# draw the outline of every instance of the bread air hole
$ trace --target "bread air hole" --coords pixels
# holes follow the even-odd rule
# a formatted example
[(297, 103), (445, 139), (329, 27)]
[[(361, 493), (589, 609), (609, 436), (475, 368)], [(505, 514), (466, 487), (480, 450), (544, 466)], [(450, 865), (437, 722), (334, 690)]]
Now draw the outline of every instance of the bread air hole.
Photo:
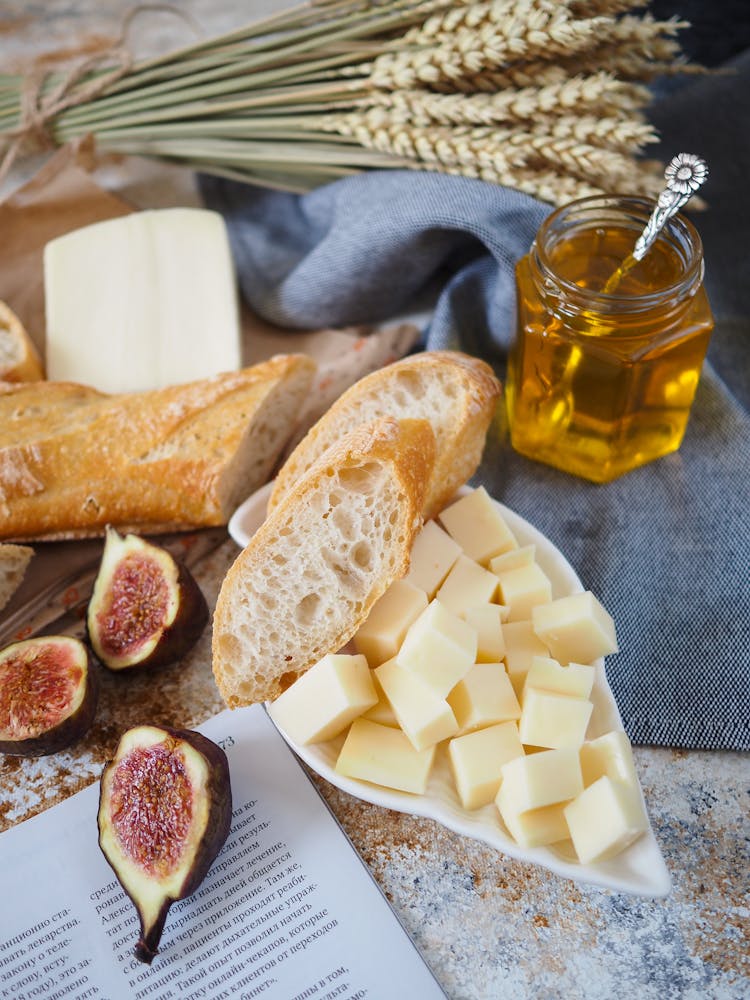
[(426, 390), (425, 386), (420, 377), (416, 373), (402, 372), (398, 378), (398, 384), (408, 404), (408, 396), (416, 400), (423, 399)]
[(235, 636), (227, 633), (223, 633), (218, 636), (217, 646), (220, 654), (226, 660), (225, 669), (228, 673), (234, 673), (234, 663), (240, 660), (242, 655), (242, 648), (240, 643)]
[(365, 541), (360, 541), (352, 550), (352, 559), (355, 565), (359, 568), (365, 570), (369, 569), (372, 565), (373, 553), (370, 544)]
[(361, 466), (341, 469), (339, 473), (339, 481), (342, 487), (349, 493), (371, 494), (377, 490), (377, 485), (383, 474), (382, 467), (376, 463), (367, 463)]
[(317, 613), (320, 603), (320, 598), (318, 594), (310, 593), (299, 601), (295, 610), (294, 616), (296, 623), (302, 626), (308, 626), (314, 619)]
[(336, 530), (338, 531), (344, 540), (349, 541), (353, 540), (357, 536), (357, 531), (351, 513), (344, 507), (338, 507), (332, 513), (332, 520)]

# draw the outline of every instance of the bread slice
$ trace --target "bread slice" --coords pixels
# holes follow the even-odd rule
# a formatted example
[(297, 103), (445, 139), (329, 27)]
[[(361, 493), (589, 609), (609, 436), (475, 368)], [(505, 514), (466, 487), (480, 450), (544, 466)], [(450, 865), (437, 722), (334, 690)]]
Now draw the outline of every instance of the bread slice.
[(436, 351), (413, 355), (385, 367), (361, 379), (346, 391), (298, 444), (281, 468), (269, 501), (269, 509), (275, 509), (297, 480), (325, 449), (358, 424), (386, 415), (398, 418), (428, 419), (433, 427), (437, 448), (435, 465), (426, 496), (425, 517), (431, 517), (442, 509), (458, 488), (471, 478), (480, 462), (487, 431), (500, 393), (500, 384), (487, 363), (460, 352)]
[(102, 533), (106, 525), (146, 533), (225, 524), (238, 504), (268, 479), (279, 454), (292, 433), (315, 369), (313, 361), (303, 355), (284, 355), (246, 369), (190, 383), (140, 393), (109, 395), (73, 383), (49, 382), (0, 385), (0, 538), (17, 540), (83, 537)]
[(34, 553), (31, 547), (5, 543), (0, 543), (0, 610), (6, 605), (21, 583), (29, 563)]
[(38, 352), (19, 319), (5, 303), (0, 300), (0, 380), (12, 382), (31, 381), (44, 379), (43, 367)]
[(425, 484), (429, 481), (434, 457), (434, 435), (427, 421), (386, 418), (355, 428), (315, 462), (274, 509), (229, 570), (218, 597), (213, 624), (213, 672), (221, 694), (230, 708), (275, 698), (319, 658), (346, 645), (389, 584), (407, 571), (413, 539), (421, 524)]

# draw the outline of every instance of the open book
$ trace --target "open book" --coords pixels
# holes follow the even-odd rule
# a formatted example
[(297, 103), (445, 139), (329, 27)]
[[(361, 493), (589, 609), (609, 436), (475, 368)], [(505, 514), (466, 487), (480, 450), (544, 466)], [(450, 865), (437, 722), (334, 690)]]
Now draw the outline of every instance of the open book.
[(136, 911), (97, 847), (98, 784), (90, 787), (57, 806), (0, 835), (2, 863), (0, 894), (6, 902), (0, 922), (0, 995), (75, 1000), (98, 998), (109, 1000), (187, 1000), (260, 997), (276, 1000), (351, 1000), (412, 995), (424, 1000), (445, 996), (368, 871), (314, 787), (260, 706), (220, 714), (199, 728), (226, 750), (232, 779), (233, 817), (230, 835), (200, 888), (190, 897), (171, 906), (159, 951), (151, 966), (139, 963), (132, 954), (139, 933)]

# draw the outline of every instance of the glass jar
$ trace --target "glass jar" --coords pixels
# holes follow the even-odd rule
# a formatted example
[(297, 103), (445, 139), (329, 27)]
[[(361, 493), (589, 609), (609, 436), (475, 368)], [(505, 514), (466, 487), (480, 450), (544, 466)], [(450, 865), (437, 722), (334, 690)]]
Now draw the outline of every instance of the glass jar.
[(681, 444), (714, 321), (703, 285), (703, 257), (701, 240), (692, 224), (680, 214), (671, 218), (648, 253), (624, 273), (613, 291), (604, 293), (604, 286), (629, 256), (654, 207), (643, 199), (596, 195), (569, 204), (553, 212), (541, 226), (528, 255), (517, 264), (518, 329), (509, 357), (506, 392), (512, 446), (520, 453), (596, 482), (606, 482), (647, 462), (676, 450)]

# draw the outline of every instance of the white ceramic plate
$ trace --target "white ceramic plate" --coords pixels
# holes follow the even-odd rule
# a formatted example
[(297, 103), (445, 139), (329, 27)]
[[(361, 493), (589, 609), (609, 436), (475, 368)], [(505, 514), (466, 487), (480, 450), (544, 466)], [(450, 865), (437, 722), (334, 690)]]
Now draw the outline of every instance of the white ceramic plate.
[[(665, 896), (670, 890), (670, 877), (651, 827), (631, 847), (609, 861), (588, 865), (578, 863), (569, 842), (550, 848), (527, 849), (520, 846), (508, 835), (494, 805), (468, 812), (462, 808), (455, 791), (447, 756), (441, 747), (437, 755), (426, 793), (422, 796), (388, 789), (339, 775), (334, 766), (345, 736), (324, 743), (308, 746), (298, 746), (280, 730), (281, 734), (302, 760), (332, 784), (361, 799), (386, 808), (434, 819), (457, 833), (482, 841), (519, 860), (536, 863), (564, 877), (617, 891), (652, 897)], [(497, 504), (521, 545), (536, 544), (536, 561), (551, 580), (554, 598), (585, 589), (569, 563), (548, 539), (523, 519), (501, 504)], [(604, 662), (596, 662), (596, 679), (592, 695), (594, 707), (587, 735), (591, 739), (622, 726), (620, 715), (605, 676)], [(243, 548), (265, 518), (270, 484), (249, 498), (235, 513), (229, 523), (230, 536)]]

